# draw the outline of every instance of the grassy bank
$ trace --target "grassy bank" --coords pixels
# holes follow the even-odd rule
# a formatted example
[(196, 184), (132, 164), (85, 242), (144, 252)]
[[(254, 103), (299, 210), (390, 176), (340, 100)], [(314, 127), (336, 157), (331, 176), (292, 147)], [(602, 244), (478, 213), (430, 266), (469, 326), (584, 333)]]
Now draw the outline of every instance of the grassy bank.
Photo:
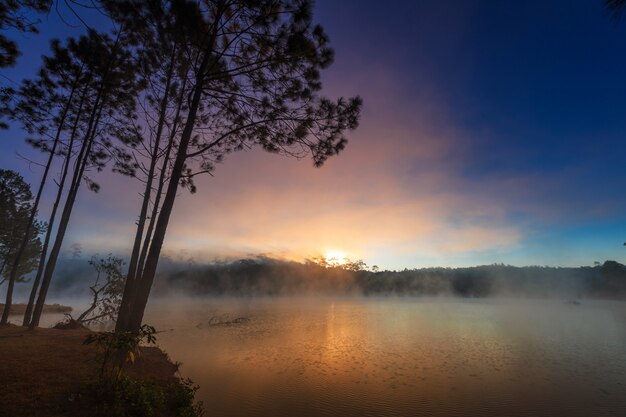
[[(82, 344), (91, 331), (84, 329), (63, 330), (38, 328), (32, 331), (17, 326), (10, 325), (0, 327), (0, 360), (2, 371), (0, 395), (0, 417), (36, 416), (40, 417), (57, 416), (79, 417), (85, 416), (112, 415), (110, 410), (103, 409), (102, 398), (111, 394), (103, 391), (98, 381), (99, 351), (96, 346)], [(175, 416), (179, 414), (180, 398), (169, 398), (180, 394), (180, 380), (175, 376), (177, 368), (158, 347), (141, 347), (136, 363), (126, 371), (125, 384), (115, 401), (133, 403), (133, 415)], [(152, 401), (152, 397), (158, 398), (158, 406), (144, 409), (142, 402)], [(193, 391), (186, 390), (183, 396)]]

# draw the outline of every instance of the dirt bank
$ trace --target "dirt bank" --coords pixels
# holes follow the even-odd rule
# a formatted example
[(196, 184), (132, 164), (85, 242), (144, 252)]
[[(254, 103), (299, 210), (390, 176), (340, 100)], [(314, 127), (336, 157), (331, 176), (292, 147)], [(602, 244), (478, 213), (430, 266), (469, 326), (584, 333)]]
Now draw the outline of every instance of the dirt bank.
[[(97, 373), (97, 364), (95, 360), (97, 349), (94, 345), (83, 345), (83, 341), (90, 331), (84, 329), (64, 330), (36, 328), (33, 332), (17, 325), (0, 326), (0, 417), (11, 417), (34, 416), (42, 417), (57, 416), (90, 416), (96, 404), (88, 386)], [(164, 384), (171, 382), (175, 377), (176, 368), (158, 347), (143, 347), (139, 358), (128, 374), (141, 378), (149, 378)]]

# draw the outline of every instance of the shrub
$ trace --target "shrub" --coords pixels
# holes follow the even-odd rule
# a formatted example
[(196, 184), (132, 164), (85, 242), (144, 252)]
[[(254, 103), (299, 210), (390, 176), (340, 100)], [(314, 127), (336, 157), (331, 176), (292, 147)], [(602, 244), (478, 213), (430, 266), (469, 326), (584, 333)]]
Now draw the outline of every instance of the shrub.
[(99, 357), (100, 365), (99, 378), (107, 380), (121, 377), (124, 368), (127, 364), (133, 365), (137, 356), (140, 354), (139, 345), (143, 342), (150, 344), (156, 344), (155, 328), (148, 325), (142, 325), (138, 333), (128, 332), (117, 333), (113, 332), (102, 332), (90, 334), (83, 343), (88, 344), (95, 343), (101, 350)]
[(195, 396), (200, 386), (194, 384), (192, 380), (188, 378), (180, 379), (170, 385), (170, 392), (168, 398), (170, 402), (169, 405), (172, 410), (175, 411), (177, 416), (182, 417), (201, 417), (204, 413), (203, 404), (201, 401), (195, 402)]
[(195, 395), (199, 387), (189, 379), (175, 379), (169, 385), (150, 380), (130, 377), (124, 373), (126, 366), (132, 366), (140, 353), (139, 347), (141, 343), (154, 344), (156, 340), (154, 326), (143, 325), (138, 333), (125, 332), (123, 333), (105, 332), (91, 334), (85, 339), (84, 344), (90, 344), (94, 343), (102, 350), (97, 357), (100, 363), (98, 377), (94, 384), (95, 397), (99, 405), (98, 414), (109, 417), (146, 417), (155, 415), (162, 415), (182, 417), (200, 417), (204, 414), (202, 402), (195, 402)]
[(103, 416), (120, 417), (148, 417), (154, 415), (155, 411), (163, 407), (165, 395), (161, 386), (152, 381), (133, 378), (126, 375), (120, 375), (120, 376), (108, 381), (99, 380), (96, 386), (96, 396), (99, 406), (99, 414)]

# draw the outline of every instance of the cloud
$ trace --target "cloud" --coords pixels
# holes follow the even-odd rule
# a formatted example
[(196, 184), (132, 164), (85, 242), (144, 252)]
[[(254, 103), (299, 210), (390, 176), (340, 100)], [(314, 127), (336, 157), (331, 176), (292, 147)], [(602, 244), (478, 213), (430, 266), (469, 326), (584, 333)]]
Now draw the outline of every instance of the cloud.
[(180, 195), (168, 230), (167, 247), (174, 251), (193, 246), (198, 253), (243, 252), (280, 254), (290, 258), (300, 258), (321, 253), (329, 249), (339, 249), (368, 260), (384, 256), (392, 258), (394, 253), (438, 256), (444, 253), (493, 250), (503, 247), (514, 247), (522, 237), (522, 232), (505, 222), (507, 209), (504, 205), (484, 201), (484, 194), (477, 198), (458, 189), (466, 142), (457, 132), (445, 127), (432, 97), (404, 97), (391, 74), (376, 70), (372, 73), (353, 77), (352, 82), (358, 85), (367, 85), (363, 121), (359, 129), (350, 135), (350, 142), (343, 154), (330, 160), (322, 169), (314, 169), (308, 160), (295, 160), (254, 151), (229, 156), (223, 165), (218, 166), (214, 177), (200, 178), (198, 195)]
[[(340, 250), (369, 263), (394, 268), (440, 264), (453, 265), (482, 262), (475, 254), (487, 254), (492, 263), (499, 255), (518, 249), (535, 229), (562, 216), (564, 202), (553, 196), (564, 181), (560, 175), (546, 176), (533, 172), (481, 175), (471, 174), (475, 166), (489, 160), (482, 157), (474, 145), (482, 140), (457, 129), (448, 117), (450, 109), (437, 98), (437, 92), (424, 87), (418, 95), (407, 93), (402, 87), (407, 83), (390, 69), (373, 67), (344, 77), (336, 73), (327, 84), (332, 95), (351, 95), (364, 91), (365, 106), (361, 126), (350, 135), (348, 147), (340, 156), (331, 158), (321, 169), (314, 168), (309, 160), (296, 160), (255, 150), (229, 155), (224, 163), (218, 166), (214, 176), (197, 177), (198, 194), (192, 195), (181, 189), (171, 218), (164, 249), (169, 254), (187, 257), (208, 258), (262, 253), (292, 259), (298, 259), (318, 255), (329, 249)], [(134, 221), (138, 212), (140, 183), (107, 173), (101, 196), (84, 196), (75, 225), (73, 241), (79, 240), (86, 249), (105, 247), (98, 251), (129, 250), (134, 236)]]

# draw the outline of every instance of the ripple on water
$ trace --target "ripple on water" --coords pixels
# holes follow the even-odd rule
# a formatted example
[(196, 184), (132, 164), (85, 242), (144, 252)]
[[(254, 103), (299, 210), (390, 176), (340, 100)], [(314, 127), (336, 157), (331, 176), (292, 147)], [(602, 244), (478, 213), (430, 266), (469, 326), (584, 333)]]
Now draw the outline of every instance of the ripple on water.
[[(182, 372), (201, 386), (199, 394), (211, 416), (275, 416), (376, 415), (395, 416), (418, 415), (440, 416), (469, 415), (500, 416), (626, 416), (626, 324), (623, 304), (596, 301), (572, 310), (558, 301), (468, 303), (453, 301), (425, 302), (418, 300), (322, 300), (213, 300), (207, 303), (176, 305), (163, 304), (148, 312), (149, 321), (157, 326), (174, 327), (175, 331), (162, 334), (159, 341), (172, 358), (183, 362)], [(196, 324), (216, 313), (250, 317), (250, 321), (239, 325), (196, 328)]]

